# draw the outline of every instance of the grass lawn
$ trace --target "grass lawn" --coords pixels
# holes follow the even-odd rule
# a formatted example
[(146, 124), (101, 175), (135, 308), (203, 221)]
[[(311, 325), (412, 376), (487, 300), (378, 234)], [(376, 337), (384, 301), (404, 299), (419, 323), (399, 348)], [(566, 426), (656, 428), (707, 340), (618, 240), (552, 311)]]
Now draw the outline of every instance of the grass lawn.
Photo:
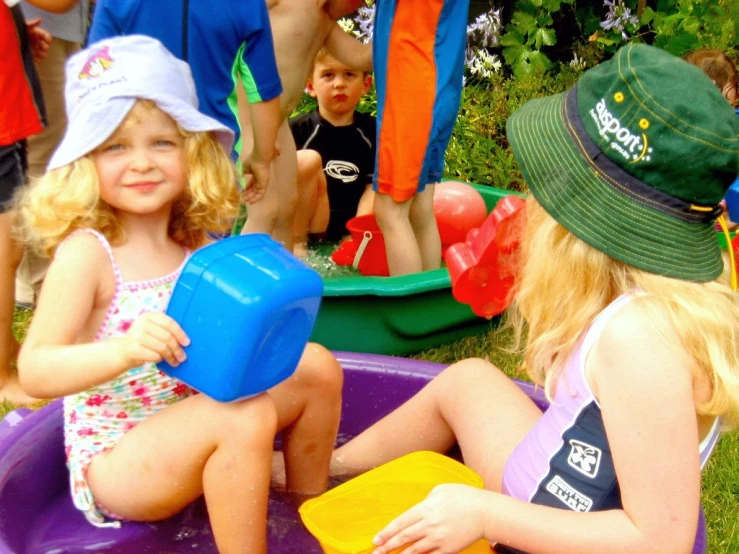
[[(702, 500), (708, 525), (709, 545), (709, 554), (733, 554), (739, 551), (739, 518), (736, 511), (739, 506), (739, 433), (732, 433), (722, 437), (703, 475)], [(517, 372), (519, 357), (506, 352), (511, 337), (507, 332), (494, 330), (483, 336), (465, 338), (450, 344), (426, 350), (413, 357), (420, 359), (444, 363), (451, 363), (457, 360), (469, 357), (486, 357), (512, 377), (522, 377)], [(31, 310), (16, 310), (14, 330), (21, 341), (32, 315)], [(0, 408), (0, 418), (14, 407), (8, 403), (1, 403)]]

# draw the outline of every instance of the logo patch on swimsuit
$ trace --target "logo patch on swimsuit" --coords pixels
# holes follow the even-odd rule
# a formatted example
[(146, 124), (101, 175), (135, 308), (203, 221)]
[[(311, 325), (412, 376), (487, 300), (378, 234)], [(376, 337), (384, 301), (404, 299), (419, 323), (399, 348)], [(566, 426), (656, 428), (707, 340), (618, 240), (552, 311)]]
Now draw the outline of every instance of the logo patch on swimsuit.
[(326, 174), (345, 183), (353, 182), (357, 180), (359, 175), (359, 168), (355, 165), (349, 162), (340, 160), (330, 160), (324, 169)]
[(592, 499), (584, 495), (575, 489), (559, 476), (555, 475), (546, 485), (546, 490), (571, 509), (578, 512), (588, 512), (592, 507), (593, 503)]
[(580, 441), (572, 439), (569, 442), (571, 449), (568, 458), (568, 465), (577, 471), (592, 479), (597, 476), (602, 455), (602, 451), (600, 449)]
[[(648, 119), (642, 118), (639, 122), (639, 131), (633, 132), (629, 129), (608, 109), (605, 98), (602, 98), (589, 112), (597, 127), (598, 133), (603, 139), (610, 142), (610, 147), (617, 152), (629, 163), (636, 163), (643, 160), (650, 161), (653, 148), (649, 145), (649, 141), (645, 131), (649, 129), (650, 123)], [(616, 92), (613, 99), (617, 104), (624, 101), (624, 95), (620, 92)]]
[(109, 47), (106, 47), (96, 52), (87, 60), (78, 76), (82, 80), (98, 77), (100, 76), (112, 66), (114, 61), (109, 52)]

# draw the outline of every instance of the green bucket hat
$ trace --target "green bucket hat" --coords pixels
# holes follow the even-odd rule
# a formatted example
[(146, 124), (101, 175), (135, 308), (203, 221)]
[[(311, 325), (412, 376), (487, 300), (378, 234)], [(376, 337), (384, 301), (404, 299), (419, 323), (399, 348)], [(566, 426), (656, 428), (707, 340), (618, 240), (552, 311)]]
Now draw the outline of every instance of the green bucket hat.
[(586, 243), (618, 260), (647, 271), (679, 279), (701, 282), (715, 280), (724, 269), (713, 221), (722, 213), (719, 203), (739, 172), (739, 119), (711, 80), (698, 68), (659, 49), (644, 45), (629, 45), (620, 49), (610, 60), (586, 72), (572, 89), (562, 94), (527, 102), (507, 121), (507, 135), (526, 182), (535, 198), (554, 219)]

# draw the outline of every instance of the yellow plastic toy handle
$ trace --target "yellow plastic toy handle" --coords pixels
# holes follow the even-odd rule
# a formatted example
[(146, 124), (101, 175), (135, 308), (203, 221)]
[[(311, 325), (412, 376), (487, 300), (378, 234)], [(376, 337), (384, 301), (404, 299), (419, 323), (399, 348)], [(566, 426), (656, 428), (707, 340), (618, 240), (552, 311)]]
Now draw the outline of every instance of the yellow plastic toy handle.
[(730, 284), (732, 291), (736, 292), (738, 288), (737, 270), (736, 263), (732, 241), (725, 215), (723, 214), (717, 218), (726, 239), (728, 247), (729, 259), (731, 266), (731, 280)]

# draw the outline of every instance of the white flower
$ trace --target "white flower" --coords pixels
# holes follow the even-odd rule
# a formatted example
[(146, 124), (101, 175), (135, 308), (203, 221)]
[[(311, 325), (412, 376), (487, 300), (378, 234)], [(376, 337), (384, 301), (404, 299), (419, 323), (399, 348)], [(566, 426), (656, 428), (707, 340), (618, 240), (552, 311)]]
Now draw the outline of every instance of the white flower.
[(474, 47), (468, 50), (467, 66), (470, 73), (484, 79), (489, 79), (495, 73), (501, 69), (502, 64), (496, 55), (492, 55), (484, 48), (478, 48)]
[(576, 70), (584, 70), (586, 67), (586, 62), (576, 54), (573, 55), (573, 61), (572, 59), (569, 63), (570, 67), (571, 67)]
[(342, 18), (337, 22), (344, 32), (351, 33), (354, 31), (355, 24), (354, 21), (348, 18)]

